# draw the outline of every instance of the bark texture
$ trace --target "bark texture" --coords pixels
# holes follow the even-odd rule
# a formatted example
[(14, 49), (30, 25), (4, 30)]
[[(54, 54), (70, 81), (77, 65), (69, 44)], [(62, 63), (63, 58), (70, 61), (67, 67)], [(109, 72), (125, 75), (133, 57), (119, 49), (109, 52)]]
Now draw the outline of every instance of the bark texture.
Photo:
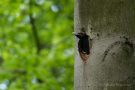
[(87, 62), (88, 63), (83, 63), (78, 52), (77, 44), (78, 42), (78, 38), (76, 38), (76, 43), (75, 64), (75, 70), (74, 89), (77, 90), (135, 90), (135, 0), (75, 0), (75, 11), (74, 15), (75, 23), (75, 32), (78, 33), (82, 31), (80, 30), (84, 27), (86, 32), (92, 40), (92, 45), (91, 54)]

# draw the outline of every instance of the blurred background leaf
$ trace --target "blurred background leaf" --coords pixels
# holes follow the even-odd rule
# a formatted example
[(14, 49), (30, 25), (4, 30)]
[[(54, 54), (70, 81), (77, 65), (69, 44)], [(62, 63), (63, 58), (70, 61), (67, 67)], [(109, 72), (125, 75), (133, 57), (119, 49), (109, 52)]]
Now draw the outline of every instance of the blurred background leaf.
[(0, 26), (0, 90), (73, 90), (73, 67), (74, 62), (73, 60), (74, 52), (73, 45), (74, 47), (73, 37), (71, 34), (73, 31), (73, 9), (74, 1), (70, 0), (64, 1), (66, 0), (0, 0), (0, 21), (1, 19)]

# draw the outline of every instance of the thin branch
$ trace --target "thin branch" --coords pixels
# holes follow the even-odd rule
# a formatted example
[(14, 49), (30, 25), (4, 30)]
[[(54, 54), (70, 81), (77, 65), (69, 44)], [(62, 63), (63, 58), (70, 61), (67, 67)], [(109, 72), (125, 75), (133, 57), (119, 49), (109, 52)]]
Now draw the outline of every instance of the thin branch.
[(37, 49), (37, 55), (39, 53), (41, 48), (40, 47), (40, 43), (38, 34), (35, 23), (35, 18), (33, 18), (31, 9), (32, 7), (32, 1), (30, 0), (29, 7), (30, 13), (29, 11), (30, 23), (32, 30), (35, 41), (35, 42)]

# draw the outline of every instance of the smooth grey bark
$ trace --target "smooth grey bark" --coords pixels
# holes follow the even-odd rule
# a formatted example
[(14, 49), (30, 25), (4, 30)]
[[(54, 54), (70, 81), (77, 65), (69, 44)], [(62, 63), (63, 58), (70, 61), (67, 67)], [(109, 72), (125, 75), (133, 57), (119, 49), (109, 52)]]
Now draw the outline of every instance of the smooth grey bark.
[(86, 64), (82, 62), (78, 51), (77, 44), (79, 39), (77, 37), (76, 39), (76, 43), (75, 64), (74, 85), (74, 90), (135, 90), (135, 0), (75, 0), (75, 11), (74, 15), (75, 27), (75, 32), (77, 33), (81, 32), (81, 28), (83, 28), (84, 27), (86, 32), (92, 40), (92, 44), (91, 53), (89, 58)]

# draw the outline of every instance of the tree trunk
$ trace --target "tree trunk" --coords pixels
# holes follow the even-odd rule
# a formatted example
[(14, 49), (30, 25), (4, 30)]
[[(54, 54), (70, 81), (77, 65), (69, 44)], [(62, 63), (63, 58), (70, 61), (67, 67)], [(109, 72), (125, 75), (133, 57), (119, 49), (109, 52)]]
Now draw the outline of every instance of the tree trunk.
[(75, 70), (74, 89), (77, 90), (135, 90), (135, 0), (75, 0), (75, 33), (80, 33), (83, 27), (90, 39), (93, 39), (88, 43), (92, 43), (92, 45), (90, 51), (90, 55), (86, 63), (84, 62), (83, 61), (79, 53), (78, 49), (78, 45), (79, 39), (75, 37), (76, 41), (76, 45), (75, 62)]

